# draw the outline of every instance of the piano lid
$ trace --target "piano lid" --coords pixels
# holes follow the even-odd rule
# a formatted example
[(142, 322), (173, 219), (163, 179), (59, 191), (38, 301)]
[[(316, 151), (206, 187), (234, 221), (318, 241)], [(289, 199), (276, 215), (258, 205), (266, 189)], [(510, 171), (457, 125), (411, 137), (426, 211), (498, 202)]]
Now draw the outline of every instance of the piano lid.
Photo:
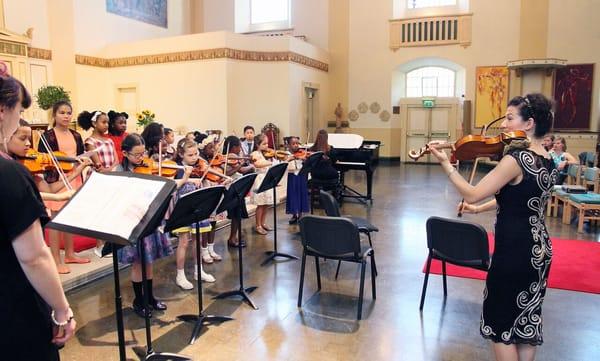
[(340, 149), (356, 149), (360, 148), (363, 143), (364, 139), (362, 136), (355, 134), (333, 133), (328, 134), (328, 142), (332, 147)]

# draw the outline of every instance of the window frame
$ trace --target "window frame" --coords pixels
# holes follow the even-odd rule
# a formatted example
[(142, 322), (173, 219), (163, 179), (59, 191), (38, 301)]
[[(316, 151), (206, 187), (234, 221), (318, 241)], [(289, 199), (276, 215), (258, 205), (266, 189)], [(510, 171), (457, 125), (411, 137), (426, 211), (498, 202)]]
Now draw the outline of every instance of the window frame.
[(292, 0), (281, 0), (283, 1), (287, 1), (287, 19), (278, 21), (265, 22), (261, 23), (252, 23), (252, 0), (248, 0), (248, 32), (272, 31), (289, 29), (291, 28), (292, 10)]
[[(406, 8), (406, 9), (411, 10), (415, 10), (433, 8), (453, 7), (457, 7), (459, 4), (458, 0), (449, 0), (454, 2), (451, 4), (439, 4), (431, 5), (417, 6), (413, 7), (410, 3), (414, 2), (418, 2), (420, 0), (405, 0)], [(438, 0), (438, 2), (441, 1), (445, 1), (443, 0)]]
[[(447, 67), (436, 65), (425, 65), (411, 70), (406, 72), (404, 84), (405, 86), (405, 96), (410, 98), (437, 97), (456, 97), (457, 70), (452, 69)], [(452, 92), (448, 95), (440, 96), (440, 86), (439, 75), (434, 77), (429, 75), (419, 77), (419, 86), (420, 92), (420, 96), (409, 96), (409, 74), (427, 68), (432, 68), (443, 69), (453, 74), (452, 85)], [(437, 95), (424, 95), (423, 88), (424, 90), (423, 81), (424, 78), (434, 78), (436, 83), (435, 94)], [(414, 89), (416, 87), (410, 87)], [(449, 87), (443, 87), (446, 89)]]

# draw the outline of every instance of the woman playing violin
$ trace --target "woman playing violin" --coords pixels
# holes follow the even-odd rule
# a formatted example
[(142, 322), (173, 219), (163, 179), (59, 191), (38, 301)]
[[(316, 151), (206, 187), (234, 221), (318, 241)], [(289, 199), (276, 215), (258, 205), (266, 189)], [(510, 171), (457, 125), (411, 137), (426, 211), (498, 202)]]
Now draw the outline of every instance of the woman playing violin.
[[(545, 222), (545, 208), (558, 175), (551, 158), (543, 146), (543, 138), (553, 125), (552, 102), (540, 94), (530, 94), (523, 97), (519, 96), (510, 100), (502, 126), (507, 131), (525, 131), (529, 139), (529, 144), (511, 145), (496, 167), (476, 185), (470, 185), (450, 163), (445, 152), (436, 149), (436, 142), (429, 143), (431, 153), (439, 160), (450, 181), (465, 199), (464, 212), (475, 213), (496, 209), (495, 250), (487, 277), (480, 327), (481, 336), (493, 342), (493, 349), (497, 359), (506, 360), (534, 360), (537, 345), (542, 345), (542, 304), (546, 290), (547, 279), (552, 257), (552, 248)], [(496, 198), (480, 204), (475, 204), (492, 196)]]

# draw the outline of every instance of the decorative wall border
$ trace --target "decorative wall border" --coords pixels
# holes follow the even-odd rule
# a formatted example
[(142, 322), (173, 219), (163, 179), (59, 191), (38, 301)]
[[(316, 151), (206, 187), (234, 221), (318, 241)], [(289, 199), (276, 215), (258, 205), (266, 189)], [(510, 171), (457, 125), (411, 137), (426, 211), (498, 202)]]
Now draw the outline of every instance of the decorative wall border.
[(224, 48), (216, 48), (214, 49), (208, 49), (138, 56), (117, 58), (101, 58), (83, 55), (76, 55), (76, 64), (109, 68), (116, 67), (132, 66), (178, 62), (226, 58), (230, 59), (248, 61), (264, 61), (273, 62), (288, 61), (314, 68), (328, 73), (328, 64), (294, 52), (268, 52), (252, 51)]
[(33, 58), (45, 60), (52, 60), (52, 51), (47, 49), (38, 48), (32, 47), (28, 47), (28, 57)]
[(2, 40), (1, 42), (0, 40), (0, 53), (5, 54), (7, 54), (19, 56), (26, 56), (26, 45), (24, 44), (14, 42), (10, 41), (6, 41)]

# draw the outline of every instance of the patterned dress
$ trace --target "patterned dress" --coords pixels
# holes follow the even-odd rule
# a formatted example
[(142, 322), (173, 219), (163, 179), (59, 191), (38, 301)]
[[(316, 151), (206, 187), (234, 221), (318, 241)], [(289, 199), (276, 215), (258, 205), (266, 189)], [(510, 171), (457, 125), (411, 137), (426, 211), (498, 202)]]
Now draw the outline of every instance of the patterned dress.
[(545, 158), (527, 149), (513, 149), (507, 153), (517, 161), (523, 175), (522, 181), (515, 185), (506, 184), (496, 195), (497, 207), (497, 216), (495, 228), (495, 249), (487, 278), (480, 327), (480, 331), (483, 337), (497, 343), (541, 345), (543, 341), (542, 328), (542, 304), (546, 290), (552, 255), (552, 246), (545, 223), (545, 209), (558, 174), (551, 159)]

